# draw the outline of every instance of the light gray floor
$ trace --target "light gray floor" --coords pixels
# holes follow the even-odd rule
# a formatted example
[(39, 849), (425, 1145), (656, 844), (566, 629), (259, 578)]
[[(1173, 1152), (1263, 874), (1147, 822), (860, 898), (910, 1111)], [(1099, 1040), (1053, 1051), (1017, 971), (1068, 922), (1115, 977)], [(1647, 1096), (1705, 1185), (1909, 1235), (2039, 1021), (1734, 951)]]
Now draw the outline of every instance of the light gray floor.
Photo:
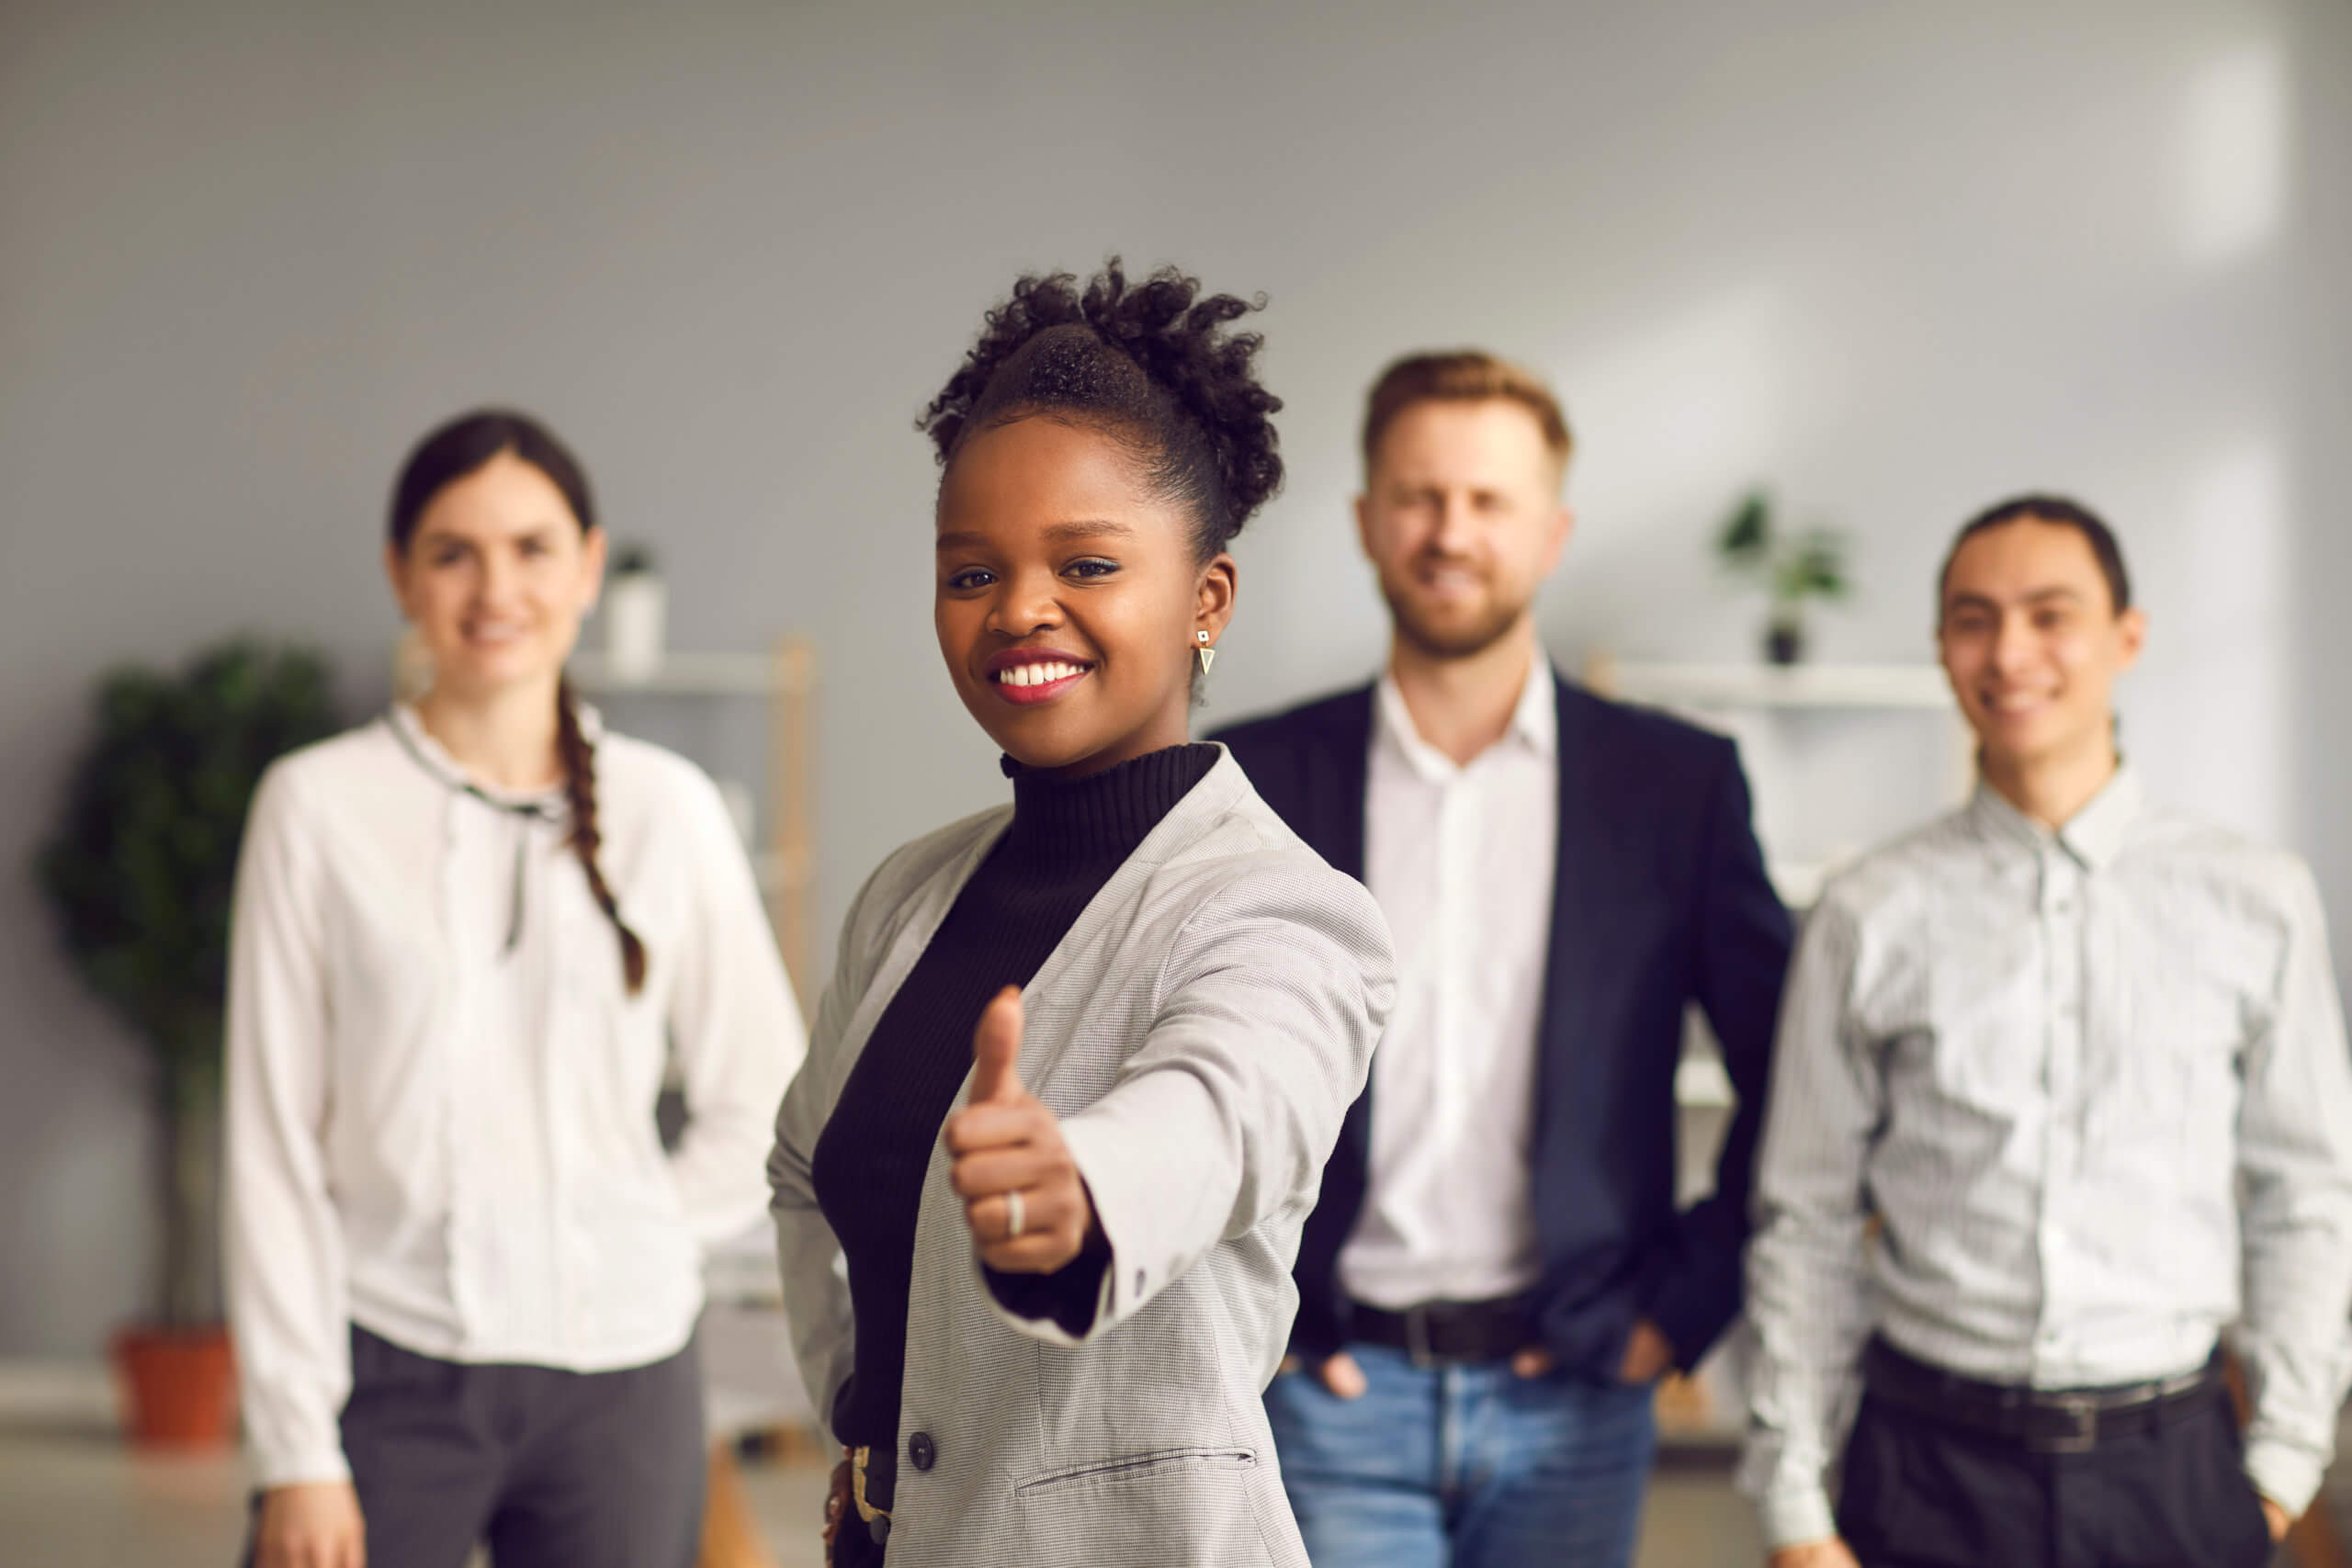
[[(176, 1458), (130, 1454), (115, 1433), (107, 1378), (97, 1367), (0, 1363), (0, 1568), (231, 1568), (243, 1546), (247, 1482), (241, 1461), (228, 1454)], [(1682, 1457), (1663, 1464), (1651, 1487), (1637, 1568), (1761, 1568), (1762, 1552), (1750, 1507), (1732, 1491), (1725, 1464)], [(781, 1568), (816, 1568), (820, 1560), (816, 1532), (826, 1477), (815, 1468), (750, 1467), (744, 1473), (746, 1490)], [(2339, 1461), (2330, 1473), (2322, 1502), (2352, 1536), (2352, 1414), (2339, 1434)]]
[[(162, 1458), (131, 1456), (102, 1421), (17, 1415), (0, 1426), (0, 1563), (44, 1568), (227, 1568), (236, 1562), (243, 1535), (245, 1478), (234, 1457)], [(1762, 1562), (1748, 1511), (1721, 1472), (1662, 1472), (1651, 1495), (1640, 1568), (1739, 1568)], [(782, 1568), (813, 1568), (820, 1562), (815, 1528), (825, 1480), (816, 1470), (756, 1468), (746, 1471), (746, 1487)]]

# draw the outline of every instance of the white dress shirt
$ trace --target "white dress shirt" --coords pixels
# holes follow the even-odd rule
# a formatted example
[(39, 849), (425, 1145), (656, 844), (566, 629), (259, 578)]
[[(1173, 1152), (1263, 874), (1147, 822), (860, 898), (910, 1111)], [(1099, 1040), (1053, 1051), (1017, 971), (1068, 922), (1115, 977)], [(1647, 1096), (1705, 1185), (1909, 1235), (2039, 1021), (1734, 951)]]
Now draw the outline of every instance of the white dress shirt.
[(1393, 1311), (1432, 1301), (1481, 1301), (1511, 1295), (1533, 1286), (1542, 1268), (1532, 1213), (1530, 1167), (1539, 1021), (1551, 926), (1558, 808), (1557, 725), (1552, 671), (1534, 658), (1505, 735), (1464, 766), (1423, 740), (1391, 675), (1380, 681), (1367, 784), (1366, 882), (1390, 923), (1399, 970), (1398, 1004), (1374, 1058), (1368, 1190), (1360, 1218), (1338, 1261), (1341, 1283), (1354, 1300)]
[[(349, 1325), (446, 1361), (526, 1363), (587, 1372), (650, 1364), (684, 1346), (700, 1307), (699, 1249), (752, 1227), (763, 1209), (767, 1126), (806, 1042), (741, 842), (711, 781), (674, 753), (583, 726), (594, 745), (602, 869), (650, 961), (641, 994), (627, 994), (618, 942), (566, 840), (561, 795), (469, 794), (463, 772), (403, 708), (386, 718), (281, 759), (264, 776), (249, 820), (235, 891), (228, 1017), (225, 1269), (248, 1434), (263, 1486), (346, 1476), (337, 1417), (350, 1389)], [(673, 1155), (662, 1150), (653, 1109), (673, 1053), (692, 1120)]]
[(2352, 1283), (2352, 1072), (2315, 885), (2300, 861), (2150, 805), (2127, 770), (2056, 834), (2040, 828), (1986, 787), (1965, 808), (1869, 856), (1832, 884), (1804, 930), (1784, 1003), (1748, 1262), (1749, 1315), (1759, 1340), (1742, 1485), (1759, 1500), (1770, 1545), (1823, 1538), (1835, 1530), (1825, 1481), (1860, 1396), (1858, 1356), (1873, 1329), (1906, 1354), (1971, 1378), (2051, 1389), (2122, 1384), (2194, 1370), (2233, 1321), (2254, 1400), (2245, 1467), (2261, 1494), (2300, 1513), (2331, 1453)]

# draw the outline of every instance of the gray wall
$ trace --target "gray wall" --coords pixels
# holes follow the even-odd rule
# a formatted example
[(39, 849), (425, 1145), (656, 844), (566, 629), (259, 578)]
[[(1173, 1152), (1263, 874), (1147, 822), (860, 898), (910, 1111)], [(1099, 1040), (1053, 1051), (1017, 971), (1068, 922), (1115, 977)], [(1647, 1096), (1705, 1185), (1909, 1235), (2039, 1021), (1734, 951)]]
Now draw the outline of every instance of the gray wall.
[(908, 423), (1018, 268), (1179, 258), (1217, 286), (1269, 293), (1267, 374), (1286, 399), (1290, 489), (1242, 543), (1244, 606), (1216, 673), (1215, 717), (1360, 676), (1378, 657), (1381, 621), (1345, 523), (1358, 396), (1385, 357), (1413, 345), (1487, 342), (1556, 376), (1585, 444), (1571, 484), (1582, 527), (1545, 617), (1557, 653), (1747, 658), (1758, 615), (1706, 570), (1703, 539), (1731, 493), (1757, 478), (1859, 535), (1862, 599), (1820, 623), (1826, 658), (1923, 657), (1928, 577), (1948, 530), (1972, 507), (2026, 484), (2077, 490), (2123, 525), (2158, 626), (2128, 717), (2135, 751), (2171, 796), (2321, 855), (2337, 909), (2352, 909), (2352, 844), (2334, 798), (2352, 759), (2339, 590), (2352, 567), (2344, 535), (2348, 30), (2335, 0), (1586, 5), (1013, 6), (663, 7), (152, 6), (14, 0), (0, 9), (0, 1352), (84, 1352), (137, 1303), (145, 1265), (143, 1060), (64, 973), (19, 868), (48, 817), (96, 672), (246, 626), (318, 640), (344, 658), (354, 704), (377, 702), (393, 625), (374, 545), (382, 494), (402, 446), (435, 418), (490, 397), (539, 409), (587, 456), (616, 530), (662, 547), (684, 645), (746, 649), (795, 627), (822, 645), (825, 926), (888, 846), (1002, 788), (937, 667), (926, 616), (928, 456)]
[(2352, 6), (2312, 0), (2304, 41), (2310, 51), (2300, 145), (2308, 157), (2302, 217), (2305, 233), (2294, 290), (2308, 342), (2299, 352), (2294, 412), (2306, 483), (2298, 516), (2300, 660), (2308, 681), (2294, 767), (2303, 785), (2297, 843), (2311, 855), (2329, 901), (2339, 984), (2352, 984)]

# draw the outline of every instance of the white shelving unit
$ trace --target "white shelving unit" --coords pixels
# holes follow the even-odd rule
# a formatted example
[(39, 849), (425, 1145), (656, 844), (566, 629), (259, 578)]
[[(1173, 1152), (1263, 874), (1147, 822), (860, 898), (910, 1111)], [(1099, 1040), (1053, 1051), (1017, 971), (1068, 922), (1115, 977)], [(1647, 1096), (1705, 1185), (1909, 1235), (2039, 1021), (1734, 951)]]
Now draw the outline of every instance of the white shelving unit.
[[(1952, 717), (1951, 778), (1962, 792), (1974, 777), (1973, 746), (1941, 668), (1931, 663), (1806, 664), (1786, 666), (1623, 660), (1600, 654), (1586, 661), (1585, 684), (1602, 695), (1682, 712), (1702, 721), (1743, 714), (1869, 713), (1946, 714)], [(1838, 863), (1774, 855), (1767, 845), (1770, 874), (1785, 902), (1797, 908), (1808, 907)]]
[(1619, 661), (1602, 656), (1588, 662), (1585, 682), (1595, 691), (1624, 700), (1670, 707), (1722, 711), (1790, 709), (1956, 711), (1944, 671), (1934, 664), (1751, 665)]
[(814, 651), (804, 639), (786, 636), (767, 654), (665, 650), (662, 662), (645, 675), (618, 675), (599, 654), (584, 650), (575, 653), (566, 667), (575, 685), (587, 694), (646, 694), (757, 699), (766, 704), (768, 734), (767, 832), (754, 860), (783, 961), (804, 1007), (813, 1006), (809, 956), (813, 920), (813, 728), (810, 718), (817, 678)]
[[(1601, 695), (1679, 711), (1702, 721), (1747, 713), (1788, 714), (1809, 712), (1946, 714), (1953, 717), (1954, 776), (1963, 789), (1973, 775), (1973, 748), (1941, 668), (1931, 663), (1804, 664), (1790, 666), (1625, 660), (1600, 654), (1586, 661), (1585, 684)], [(1676, 1074), (1677, 1100), (1688, 1111), (1728, 1111), (1736, 1099), (1727, 1076), (1703, 1026), (1694, 1023), (1694, 1036)], [(1770, 872), (1784, 901), (1798, 908), (1809, 906), (1836, 863), (1773, 855), (1766, 845)]]
[(584, 691), (708, 695), (769, 696), (779, 685), (778, 654), (667, 652), (654, 671), (640, 677), (617, 677), (602, 656), (582, 651), (571, 658), (567, 667), (576, 683)]

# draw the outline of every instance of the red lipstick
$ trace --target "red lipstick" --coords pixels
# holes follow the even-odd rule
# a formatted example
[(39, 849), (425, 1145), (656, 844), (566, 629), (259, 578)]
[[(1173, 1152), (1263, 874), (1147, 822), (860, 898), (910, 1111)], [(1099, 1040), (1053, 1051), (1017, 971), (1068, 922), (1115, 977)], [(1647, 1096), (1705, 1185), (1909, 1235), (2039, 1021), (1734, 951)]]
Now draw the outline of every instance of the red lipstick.
[(992, 657), (985, 667), (990, 689), (1004, 700), (1016, 705), (1035, 705), (1053, 700), (1082, 681), (1094, 668), (1093, 662), (1058, 650), (1043, 648), (1011, 649)]

